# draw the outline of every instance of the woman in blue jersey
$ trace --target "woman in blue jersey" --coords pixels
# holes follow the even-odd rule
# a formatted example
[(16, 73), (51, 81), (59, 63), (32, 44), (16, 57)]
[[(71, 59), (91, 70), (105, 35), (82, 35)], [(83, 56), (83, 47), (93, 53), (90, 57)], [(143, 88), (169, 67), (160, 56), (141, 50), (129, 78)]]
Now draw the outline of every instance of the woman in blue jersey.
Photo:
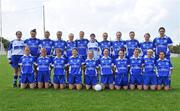
[(66, 82), (65, 75), (65, 68), (66, 60), (63, 56), (62, 53), (63, 53), (61, 49), (58, 48), (55, 50), (56, 56), (53, 60), (54, 73), (53, 80), (54, 85), (54, 89), (59, 89), (57, 88), (64, 89), (65, 87)]
[(109, 49), (105, 48), (103, 52), (103, 57), (101, 57), (99, 61), (100, 61), (100, 67), (101, 79), (101, 83), (103, 87), (104, 90), (106, 86), (110, 89), (112, 90), (114, 89), (113, 80), (114, 79), (113, 74), (113, 69), (112, 71), (113, 66), (113, 62), (111, 57), (109, 57)]
[(98, 70), (97, 72), (98, 64), (97, 60), (94, 59), (94, 55), (92, 50), (89, 50), (88, 53), (88, 57), (85, 61), (85, 75), (84, 79), (85, 77), (85, 82), (86, 88), (87, 90), (91, 88), (94, 89), (95, 86), (98, 82), (98, 72), (97, 74)]
[(144, 90), (148, 90), (150, 88), (151, 90), (155, 90), (157, 85), (157, 78), (155, 70), (155, 57), (153, 57), (153, 51), (152, 49), (148, 49), (147, 51), (147, 55), (145, 55), (143, 59), (144, 63), (143, 76), (143, 88)]
[(140, 49), (138, 48), (137, 47), (134, 51), (134, 53), (132, 57), (131, 57), (129, 61), (131, 62), (129, 62), (130, 66), (130, 89), (132, 89), (132, 90), (136, 88), (136, 85), (138, 90), (142, 90), (143, 79), (142, 78), (142, 73), (143, 59), (139, 56), (140, 52)]
[(169, 59), (165, 58), (165, 52), (161, 51), (160, 53), (159, 51), (159, 58), (156, 62), (157, 73), (158, 77), (158, 83), (157, 90), (162, 90), (160, 89), (164, 88), (164, 90), (170, 90), (171, 79), (171, 75), (173, 70), (173, 67)]
[(51, 64), (51, 58), (47, 56), (46, 48), (41, 48), (41, 55), (37, 60), (37, 65), (38, 75), (37, 79), (38, 83), (38, 88), (40, 88), (40, 89), (44, 87), (47, 88), (49, 88), (50, 72), (51, 68), (50, 70)]
[(78, 52), (76, 48), (72, 49), (72, 55), (73, 56), (69, 57), (68, 61), (69, 71), (68, 81), (69, 85), (69, 89), (72, 89), (77, 88), (75, 89), (80, 90), (82, 87), (82, 68), (83, 62), (82, 57), (81, 59), (78, 55)]
[(21, 68), (21, 88), (23, 89), (27, 88), (27, 86), (28, 84), (30, 88), (33, 89), (35, 88), (35, 83), (34, 85), (35, 80), (34, 75), (34, 67), (35, 61), (34, 57), (30, 55), (30, 49), (29, 47), (25, 47), (24, 52), (24, 56), (22, 56), (19, 62), (20, 67), (21, 66), (20, 70)]
[(116, 71), (114, 72), (116, 72), (115, 77), (115, 87), (118, 91), (121, 87), (122, 88), (126, 90), (128, 89), (128, 64), (129, 66), (128, 61), (128, 60), (129, 59), (125, 58), (125, 54), (124, 50), (119, 50), (119, 57), (116, 59), (114, 61)]
[(13, 87), (17, 87), (17, 81), (19, 75), (19, 87), (20, 85), (20, 81), (19, 68), (18, 63), (20, 59), (23, 55), (25, 45), (23, 40), (21, 40), (22, 36), (22, 32), (21, 31), (17, 31), (16, 34), (16, 38), (18, 38), (14, 40), (9, 43), (8, 52), (9, 65), (10, 63), (14, 70), (14, 78)]

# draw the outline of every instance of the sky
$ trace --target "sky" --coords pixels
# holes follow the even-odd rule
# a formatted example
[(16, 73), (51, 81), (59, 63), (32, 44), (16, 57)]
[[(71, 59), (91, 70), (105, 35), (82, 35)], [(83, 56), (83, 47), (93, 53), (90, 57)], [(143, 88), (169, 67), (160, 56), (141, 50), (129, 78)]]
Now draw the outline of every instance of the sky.
[(143, 41), (144, 39), (143, 35), (148, 31), (151, 35), (151, 39), (152, 39), (158, 36), (158, 28), (162, 26), (166, 28), (166, 35), (171, 37), (175, 44), (180, 43), (180, 0), (1, 0), (2, 2), (2, 36), (9, 40), (15, 39), (15, 32), (20, 29), (23, 33), (23, 39), (26, 39), (30, 37), (29, 33), (31, 29), (37, 28), (37, 37), (41, 39), (44, 38), (43, 35), (42, 6), (45, 5), (46, 30), (49, 30), (51, 34), (51, 39), (56, 40), (56, 32), (60, 30), (63, 32), (63, 39), (67, 41), (68, 34), (73, 32), (77, 40), (79, 31), (83, 30), (85, 33), (85, 38), (89, 38), (90, 33), (95, 33), (98, 41), (102, 40), (102, 32), (108, 32), (109, 36), (108, 40), (115, 40), (115, 35), (117, 31), (122, 31), (122, 39), (126, 40), (129, 39), (128, 33), (131, 31), (135, 31), (136, 37), (139, 41)]

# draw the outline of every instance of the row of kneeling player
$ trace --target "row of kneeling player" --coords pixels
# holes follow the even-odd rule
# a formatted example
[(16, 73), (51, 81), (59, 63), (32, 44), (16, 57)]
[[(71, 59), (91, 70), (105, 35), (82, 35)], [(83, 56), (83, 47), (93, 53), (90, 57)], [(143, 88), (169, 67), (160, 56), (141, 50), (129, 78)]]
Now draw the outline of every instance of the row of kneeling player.
[[(131, 90), (136, 88), (140, 90), (142, 89), (146, 90), (150, 88), (153, 90), (157, 89), (159, 90), (163, 88), (166, 90), (170, 90), (171, 77), (172, 70), (173, 68), (171, 62), (165, 58), (164, 52), (159, 52), (159, 58), (157, 61), (153, 56), (153, 51), (148, 49), (146, 57), (141, 58), (139, 55), (139, 49), (135, 49), (132, 57), (128, 60), (125, 56), (123, 49), (119, 51), (119, 57), (113, 61), (109, 56), (109, 49), (104, 49), (102, 57), (98, 61), (93, 59), (93, 51), (88, 51), (88, 58), (84, 61), (78, 56), (78, 52), (75, 47), (72, 51), (72, 56), (67, 60), (62, 56), (62, 52), (60, 49), (56, 49), (56, 55), (53, 59), (46, 56), (46, 49), (44, 48), (41, 49), (41, 56), (35, 62), (33, 57), (30, 54), (30, 49), (27, 47), (25, 47), (24, 54), (20, 59), (19, 64), (21, 67), (21, 88), (26, 88), (29, 83), (30, 88), (35, 88), (35, 79), (37, 79), (37, 88), (49, 88), (49, 83), (51, 79), (51, 71), (53, 68), (53, 84), (55, 89), (64, 89), (67, 82), (69, 89), (76, 89), (80, 90), (82, 87), (82, 74), (84, 74), (84, 83), (87, 89), (94, 88), (94, 86), (100, 82), (103, 88), (107, 87), (110, 89), (119, 89), (121, 88), (126, 89), (130, 88)], [(34, 75), (34, 63), (37, 67), (37, 76)], [(129, 79), (128, 74), (130, 74)]]

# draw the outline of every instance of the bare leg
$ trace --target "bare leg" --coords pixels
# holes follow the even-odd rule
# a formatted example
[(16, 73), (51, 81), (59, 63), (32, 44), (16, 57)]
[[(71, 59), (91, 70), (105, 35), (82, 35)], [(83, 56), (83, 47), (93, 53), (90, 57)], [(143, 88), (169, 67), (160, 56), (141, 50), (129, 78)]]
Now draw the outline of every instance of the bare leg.
[(142, 90), (142, 85), (137, 85), (137, 89), (140, 90)]
[(151, 85), (150, 88), (152, 90), (156, 90), (156, 85)]
[(170, 86), (165, 86), (164, 89), (165, 90), (167, 91), (170, 90)]
[(91, 87), (91, 85), (86, 85), (86, 89), (89, 90)]
[(149, 86), (145, 85), (143, 85), (144, 90), (148, 90), (149, 88)]
[(74, 84), (69, 84), (69, 88), (70, 90), (74, 89)]
[(59, 88), (59, 84), (55, 84), (54, 82), (54, 89), (58, 89)]
[(157, 90), (161, 90), (162, 88), (161, 84), (160, 86), (159, 84), (157, 87)]
[(133, 90), (135, 89), (135, 85), (131, 84), (130, 85), (130, 89)]
[(109, 84), (109, 86), (110, 90), (114, 90), (114, 85), (113, 84)]
[(48, 89), (49, 87), (49, 82), (45, 82), (45, 88)]
[(128, 86), (123, 86), (123, 89), (126, 90), (128, 89)]
[(21, 89), (25, 89), (27, 86), (27, 84), (21, 83)]
[(42, 82), (38, 82), (38, 88), (41, 89), (43, 88), (43, 83)]
[(77, 90), (81, 90), (82, 88), (82, 84), (76, 84), (76, 88)]
[(65, 84), (60, 84), (60, 89), (64, 89), (65, 88)]
[(35, 83), (31, 83), (30, 85), (30, 89), (34, 89), (35, 87)]
[(118, 90), (120, 90), (121, 87), (116, 85), (115, 84), (115, 89)]

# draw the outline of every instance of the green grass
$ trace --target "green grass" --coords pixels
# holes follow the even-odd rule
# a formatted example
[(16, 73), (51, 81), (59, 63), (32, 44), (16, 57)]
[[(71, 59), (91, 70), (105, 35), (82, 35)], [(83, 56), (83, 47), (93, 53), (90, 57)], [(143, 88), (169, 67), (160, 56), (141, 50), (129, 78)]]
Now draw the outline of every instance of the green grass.
[(81, 91), (69, 90), (56, 90), (52, 89), (44, 90), (46, 89), (38, 90), (40, 89), (30, 90), (31, 89), (22, 90), (18, 88), (12, 88), (12, 79), (13, 81), (12, 71), (11, 67), (7, 64), (7, 60), (5, 56), (0, 56), (0, 111), (47, 111), (51, 110), (52, 111), (85, 111), (156, 111), (180, 111), (180, 58), (173, 58), (174, 71), (172, 78), (172, 85), (173, 89), (170, 91), (136, 91), (138, 90), (132, 91), (113, 91), (107, 90), (99, 92), (82, 90)]

